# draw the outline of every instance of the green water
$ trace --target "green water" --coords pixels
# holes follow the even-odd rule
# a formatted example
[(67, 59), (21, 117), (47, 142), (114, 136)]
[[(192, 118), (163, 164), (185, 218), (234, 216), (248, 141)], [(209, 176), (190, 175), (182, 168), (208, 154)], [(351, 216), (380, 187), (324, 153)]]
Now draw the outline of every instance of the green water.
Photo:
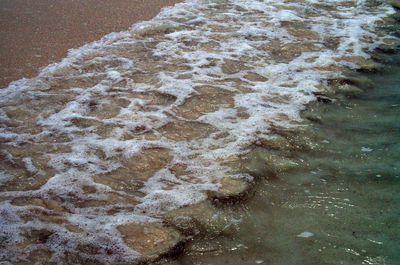
[[(373, 74), (361, 74), (361, 78), (368, 78), (371, 82), (362, 87), (366, 92), (356, 97), (339, 99), (330, 104), (317, 103), (309, 107), (304, 116), (311, 114), (319, 118), (318, 122), (311, 123), (305, 134), (314, 147), (307, 151), (290, 153), (291, 160), (298, 165), (283, 173), (278, 173), (276, 178), (257, 181), (254, 194), (250, 195), (246, 202), (223, 206), (227, 210), (234, 212), (241, 218), (241, 222), (234, 223), (221, 235), (195, 239), (187, 244), (182, 255), (162, 262), (168, 264), (174, 263), (179, 264), (400, 264), (400, 56), (394, 56), (391, 64), (387, 65), (383, 71)], [(259, 148), (261, 153), (267, 153), (271, 151)], [(300, 237), (301, 233), (310, 237)]]

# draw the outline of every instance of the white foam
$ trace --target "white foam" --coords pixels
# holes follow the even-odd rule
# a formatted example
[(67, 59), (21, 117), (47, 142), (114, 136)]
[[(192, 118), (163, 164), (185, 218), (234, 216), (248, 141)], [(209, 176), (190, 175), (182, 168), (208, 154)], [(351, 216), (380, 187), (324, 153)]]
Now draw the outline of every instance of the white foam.
[(116, 80), (120, 80), (121, 76), (121, 75), (118, 71), (112, 70), (107, 72), (108, 77), (110, 77), (112, 79)]
[(366, 147), (361, 147), (361, 151), (364, 152), (371, 152), (374, 150), (372, 148)]
[[(354, 8), (340, 5), (341, 1), (325, 1), (311, 0), (303, 2), (235, 0), (220, 5), (212, 1), (189, 0), (164, 10), (153, 20), (135, 25), (128, 31), (110, 34), (98, 41), (70, 51), (68, 57), (56, 64), (49, 65), (35, 78), (16, 81), (7, 88), (0, 91), (0, 138), (6, 147), (18, 147), (22, 143), (43, 143), (62, 151), (46, 150), (42, 155), (55, 173), (40, 189), (28, 191), (9, 191), (2, 193), (10, 198), (27, 197), (50, 199), (56, 197), (69, 212), (64, 216), (72, 224), (80, 227), (86, 236), (70, 232), (61, 224), (46, 224), (38, 220), (24, 224), (19, 217), (22, 212), (37, 206), (16, 206), (7, 201), (0, 202), (0, 232), (9, 235), (8, 250), (0, 252), (9, 259), (30, 253), (12, 253), (16, 241), (21, 240), (19, 228), (33, 229), (46, 228), (55, 233), (45, 247), (54, 251), (53, 261), (60, 262), (66, 250), (76, 253), (78, 243), (94, 244), (104, 251), (90, 257), (111, 263), (124, 256), (127, 264), (140, 255), (125, 245), (116, 226), (132, 222), (154, 222), (164, 211), (206, 199), (205, 191), (217, 189), (218, 179), (231, 174), (231, 168), (222, 163), (231, 156), (248, 152), (247, 146), (261, 138), (274, 138), (269, 129), (272, 124), (289, 127), (296, 126), (301, 122), (300, 113), (309, 102), (315, 100), (313, 93), (324, 79), (341, 76), (340, 72), (320, 70), (332, 66), (358, 66), (336, 59), (346, 56), (370, 57), (365, 51), (373, 49), (382, 43), (382, 37), (375, 33), (375, 22), (395, 11), (385, 3), (370, 9), (363, 1), (354, 1)], [(185, 141), (177, 141), (161, 137), (149, 141), (144, 135), (127, 140), (123, 136), (141, 127), (157, 136), (162, 136), (161, 129), (170, 122), (187, 120), (177, 116), (173, 110), (198, 92), (194, 88), (203, 85), (208, 85), (233, 92), (234, 107), (223, 106), (214, 112), (205, 113), (196, 120), (216, 129), (209, 136)], [(169, 149), (172, 161), (142, 183), (131, 181), (141, 187), (134, 195), (93, 181), (93, 176), (112, 172), (122, 167), (122, 159), (132, 159), (143, 150), (156, 147)], [(288, 22), (304, 23), (320, 35), (320, 40), (314, 40), (316, 51), (304, 52), (288, 61), (276, 59), (272, 51), (259, 49), (261, 45), (277, 40), (284, 44), (295, 44), (301, 41), (283, 26)], [(7, 116), (8, 109), (25, 106), (28, 111), (39, 112), (37, 123), (41, 133), (29, 133), (23, 130), (25, 124), (15, 128), (5, 125), (12, 120)], [(79, 202), (86, 201), (107, 200), (110, 194), (126, 196), (139, 202), (135, 205), (115, 202), (103, 207), (81, 207)], [(176, 96), (167, 104), (152, 104), (151, 100), (132, 97), (133, 93), (156, 92)], [(225, 75), (221, 67), (226, 59), (243, 61), (250, 69)], [(43, 176), (46, 172), (35, 167), (35, 156), (19, 157), (30, 174)], [(119, 47), (142, 47), (147, 53), (137, 61), (119, 51)], [(179, 176), (173, 175), (172, 165), (185, 164), (188, 173)], [(248, 71), (265, 76), (266, 81), (249, 81), (244, 78)], [(4, 185), (14, 177), (6, 170), (0, 169), (0, 184)], [(135, 82), (134, 78), (138, 73), (155, 79), (154, 83)], [(338, 49), (324, 47), (326, 38), (338, 38)], [(92, 84), (73, 83), (78, 78), (99, 79)], [(242, 83), (250, 92), (241, 93), (236, 80), (246, 81)], [(131, 211), (121, 211), (111, 215), (109, 211), (121, 207), (130, 207)], [(110, 105), (120, 112), (111, 117), (106, 115)], [(114, 98), (125, 99), (129, 103), (123, 106), (114, 102)], [(88, 121), (88, 126), (80, 127), (75, 122), (80, 119)], [(316, 7), (313, 3), (331, 5), (332, 10)], [(87, 194), (82, 187), (95, 187), (95, 192)], [(164, 36), (151, 35), (151, 31), (166, 31)], [(242, 109), (249, 117), (244, 119), (237, 114)], [(373, 43), (360, 42), (361, 38), (373, 38)], [(95, 116), (93, 109), (105, 115), (104, 119)], [(297, 237), (310, 237), (313, 233), (303, 232)], [(113, 249), (114, 256), (106, 254), (105, 247)], [(179, 69), (164, 67), (166, 63), (179, 66)], [(154, 69), (143, 67), (145, 63), (153, 64)], [(209, 48), (202, 48), (212, 42), (217, 44)], [(191, 78), (179, 79), (184, 73)], [(53, 83), (60, 84), (61, 88), (53, 87)], [(307, 12), (312, 12), (314, 16), (308, 16)], [(362, 152), (371, 151), (363, 147)]]
[(304, 231), (306, 232), (303, 232), (297, 235), (297, 237), (306, 238), (308, 238), (314, 236), (314, 234), (310, 232)]

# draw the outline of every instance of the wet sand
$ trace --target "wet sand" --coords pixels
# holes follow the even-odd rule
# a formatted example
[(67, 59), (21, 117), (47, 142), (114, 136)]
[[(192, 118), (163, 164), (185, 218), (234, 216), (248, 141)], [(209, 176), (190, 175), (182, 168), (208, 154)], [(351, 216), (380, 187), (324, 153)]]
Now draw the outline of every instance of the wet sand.
[(36, 76), (40, 69), (65, 57), (69, 49), (79, 47), (85, 44), (96, 40), (109, 33), (125, 30), (138, 21), (148, 20), (157, 15), (163, 7), (177, 3), (182, 0), (114, 0), (110, 1), (90, 0), (1, 0), (0, 5), (0, 88), (7, 87), (10, 82), (25, 77), (31, 77)]

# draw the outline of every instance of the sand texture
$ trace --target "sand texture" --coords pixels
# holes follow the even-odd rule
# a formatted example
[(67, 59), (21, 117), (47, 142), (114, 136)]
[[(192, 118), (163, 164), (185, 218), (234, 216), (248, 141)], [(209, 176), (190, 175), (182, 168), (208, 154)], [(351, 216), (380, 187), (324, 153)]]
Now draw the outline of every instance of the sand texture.
[(100, 38), (106, 34), (125, 30), (138, 21), (148, 20), (158, 14), (161, 8), (182, 1), (176, 0), (154, 0), (150, 1), (140, 0), (114, 0), (110, 1), (90, 0), (1, 0), (0, 5), (0, 88), (7, 87), (10, 82), (25, 77), (33, 77), (44, 67), (51, 63), (59, 61), (66, 56), (68, 49), (76, 48)]

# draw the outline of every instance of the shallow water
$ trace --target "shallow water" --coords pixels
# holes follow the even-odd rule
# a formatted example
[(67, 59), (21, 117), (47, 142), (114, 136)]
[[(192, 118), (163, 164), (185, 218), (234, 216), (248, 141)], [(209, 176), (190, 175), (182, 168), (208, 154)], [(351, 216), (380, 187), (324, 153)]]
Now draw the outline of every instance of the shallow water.
[[(162, 254), (179, 252), (182, 246), (195, 261), (197, 253), (202, 254), (201, 242), (229, 232), (240, 238), (242, 233), (266, 231), (272, 235), (259, 240), (275, 240), (277, 245), (265, 244), (252, 250), (272, 249), (292, 243), (273, 234), (272, 221), (264, 223), (267, 218), (276, 219), (276, 223), (287, 232), (297, 228), (288, 218), (308, 225), (317, 216), (323, 219), (326, 204), (337, 205), (325, 215), (337, 219), (343, 213), (334, 209), (359, 209), (337, 190), (351, 186), (364, 187), (349, 180), (352, 173), (367, 170), (360, 163), (380, 150), (368, 143), (348, 149), (357, 128), (350, 136), (336, 137), (331, 129), (321, 133), (332, 118), (332, 128), (339, 128), (337, 104), (324, 106), (332, 101), (331, 96), (360, 94), (368, 82), (359, 78), (348, 79), (347, 74), (356, 70), (376, 71), (382, 66), (371, 60), (369, 53), (377, 49), (396, 47), (397, 38), (389, 35), (385, 27), (396, 21), (388, 17), (396, 13), (388, 3), (376, 1), (249, 1), (243, 0), (223, 1), (189, 0), (164, 11), (153, 20), (135, 25), (128, 31), (110, 34), (99, 41), (73, 51), (60, 63), (48, 66), (36, 78), (19, 80), (0, 92), (0, 184), (1, 257), (19, 265), (27, 262), (84, 264), (99, 263), (124, 264), (145, 261), (153, 262)], [(317, 238), (322, 234), (314, 227), (303, 227), (297, 234)], [(350, 154), (354, 168), (348, 169), (341, 164), (343, 149)], [(248, 205), (228, 207), (224, 205), (250, 198)], [(247, 212), (234, 207), (263, 209), (246, 217)], [(273, 254), (270, 262), (282, 263), (284, 255)], [(330, 181), (336, 182), (336, 198), (328, 194), (335, 185), (325, 185)], [(278, 209), (264, 210), (272, 202), (283, 207)], [(318, 213), (305, 214), (307, 209), (320, 209)], [(229, 236), (221, 251), (234, 241)], [(310, 121), (323, 125), (321, 129), (312, 127)], [(333, 113), (322, 120), (320, 112)], [(385, 171), (371, 174), (386, 176)], [(392, 141), (388, 134), (382, 141)], [(246, 243), (236, 243), (245, 250)], [(305, 186), (310, 186), (309, 192), (303, 191)], [(359, 250), (348, 248), (346, 253)], [(297, 247), (289, 247), (291, 254)], [(291, 258), (297, 262), (299, 254)], [(267, 224), (271, 229), (260, 229)], [(293, 195), (303, 192), (304, 197)], [(252, 199), (249, 194), (256, 190)], [(210, 248), (207, 253), (216, 253)], [(254, 224), (247, 222), (254, 218)]]
[(243, 205), (234, 205), (228, 206), (243, 221), (230, 232), (229, 228), (223, 235), (193, 241), (186, 249), (183, 255), (174, 261), (178, 264), (394, 264), (398, 264), (400, 260), (400, 144), (400, 56), (394, 56), (392, 64), (385, 67), (385, 71), (374, 74), (362, 75), (372, 82), (361, 95), (355, 98), (341, 99), (332, 104), (311, 104), (303, 116), (317, 113), (322, 122), (311, 124), (308, 133), (317, 146), (314, 151), (296, 153), (291, 156), (298, 165), (294, 170), (279, 174), (274, 180), (260, 181), (254, 195)]

